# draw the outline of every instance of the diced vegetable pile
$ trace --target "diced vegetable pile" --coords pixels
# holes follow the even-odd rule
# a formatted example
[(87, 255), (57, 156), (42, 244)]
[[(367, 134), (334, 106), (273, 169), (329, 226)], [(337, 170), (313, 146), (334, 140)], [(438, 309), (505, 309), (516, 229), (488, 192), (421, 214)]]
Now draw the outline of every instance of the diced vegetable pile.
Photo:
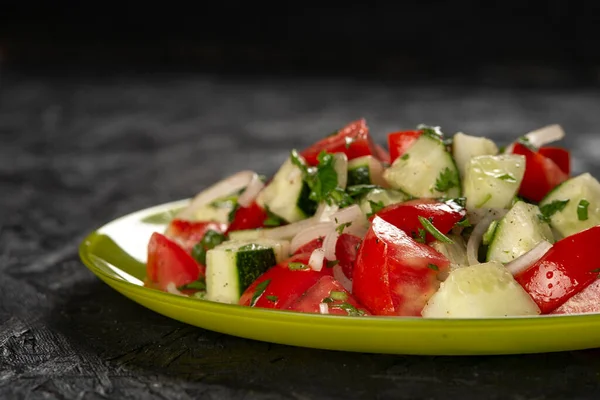
[(595, 251), (600, 241), (600, 183), (588, 173), (571, 176), (569, 151), (551, 145), (565, 136), (559, 125), (551, 125), (517, 138), (502, 150), (491, 139), (458, 133), (446, 137), (438, 127), (420, 126), (415, 130), (387, 134), (388, 149), (374, 143), (364, 120), (358, 120), (301, 151), (293, 150), (274, 176), (267, 178), (252, 171), (242, 171), (200, 192), (170, 223), (164, 233), (154, 233), (148, 246), (147, 286), (168, 292), (217, 302), (310, 313), (349, 315), (420, 316), (430, 318), (474, 318), (600, 312), (600, 258)]

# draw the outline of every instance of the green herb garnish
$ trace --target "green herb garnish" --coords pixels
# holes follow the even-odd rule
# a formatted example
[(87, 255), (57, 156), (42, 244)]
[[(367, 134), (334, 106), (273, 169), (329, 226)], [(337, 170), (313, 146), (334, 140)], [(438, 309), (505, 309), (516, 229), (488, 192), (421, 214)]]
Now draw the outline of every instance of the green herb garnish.
[(368, 214), (368, 217), (370, 217), (377, 213), (382, 209), (385, 207), (382, 201), (377, 201), (377, 202), (370, 200), (368, 200), (369, 204), (370, 204), (371, 210)]
[(342, 291), (331, 291), (329, 297), (334, 300), (343, 301), (347, 300), (348, 296), (346, 292)]
[(278, 297), (274, 295), (268, 295), (267, 294), (266, 299), (274, 303), (278, 301)]
[(206, 266), (206, 255), (207, 251), (213, 248), (227, 240), (226, 236), (222, 233), (214, 230), (208, 230), (204, 235), (202, 239), (192, 248), (192, 257), (199, 263)]
[(291, 270), (306, 270), (309, 268), (306, 264), (299, 262), (289, 262), (288, 264), (288, 268)]
[(346, 311), (347, 315), (350, 316), (364, 316), (365, 312), (362, 310), (357, 309), (357, 308), (350, 304), (346, 302), (339, 304), (332, 304), (328, 307), (341, 309), (345, 311)]
[(349, 196), (353, 198), (358, 198), (363, 196), (370, 192), (372, 190), (381, 188), (380, 186), (368, 184), (359, 184), (361, 185), (357, 185), (347, 186), (346, 191)]
[(250, 303), (250, 306), (254, 306), (256, 303), (260, 298), (272, 280), (268, 279), (256, 285), (256, 287)]
[(408, 160), (410, 158), (410, 154), (408, 153), (406, 153), (399, 158), (402, 160)]
[(426, 243), (426, 230), (421, 228), (418, 228), (418, 233), (412, 233), (412, 236), (415, 241), (422, 244)]
[(509, 173), (508, 173), (495, 177), (498, 179), (509, 182), (510, 183), (516, 183), (517, 181), (515, 177), (511, 174)]
[(551, 217), (557, 212), (562, 211), (566, 206), (570, 200), (568, 199), (566, 200), (555, 200), (548, 204), (544, 205), (540, 207), (541, 214), (537, 215), (541, 220), (545, 222), (550, 222)]
[(268, 206), (264, 208), (267, 215), (267, 218), (263, 221), (263, 225), (267, 227), (274, 227), (283, 225), (286, 221), (271, 211)]
[(338, 264), (339, 264), (339, 260), (327, 260), (326, 265), (327, 268), (331, 268)]
[(339, 224), (336, 228), (337, 233), (341, 235), (343, 233), (344, 229), (350, 226), (351, 226), (352, 222), (345, 222), (347, 223)]
[(434, 186), (435, 190), (442, 193), (447, 191), (453, 188), (459, 187), (460, 184), (458, 174), (455, 170), (452, 170), (447, 166), (440, 174), (437, 178)]
[(454, 243), (451, 239), (446, 236), (435, 227), (430, 220), (421, 216), (417, 216), (424, 229), (428, 232), (437, 240), (444, 243), (448, 243), (450, 244)]
[(204, 279), (201, 279), (182, 286), (178, 287), (178, 290), (182, 291), (183, 290), (190, 290), (205, 291), (206, 289), (206, 284)]
[(439, 267), (437, 265), (430, 263), (426, 266), (430, 269), (435, 271), (439, 271)]
[(589, 201), (585, 200), (586, 199), (581, 199), (577, 207), (577, 212), (578, 218), (580, 221), (584, 221), (588, 220), (588, 209), (590, 204)]

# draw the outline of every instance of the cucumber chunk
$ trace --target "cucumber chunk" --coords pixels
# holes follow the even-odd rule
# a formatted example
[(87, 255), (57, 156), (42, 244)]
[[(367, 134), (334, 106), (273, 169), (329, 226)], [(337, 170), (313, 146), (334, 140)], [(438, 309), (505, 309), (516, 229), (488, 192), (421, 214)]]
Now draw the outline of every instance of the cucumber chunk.
[(206, 284), (207, 290), (206, 299), (213, 301), (233, 304), (238, 302), (245, 289), (265, 271), (289, 256), (289, 242), (262, 239), (258, 240), (236, 241), (231, 240), (223, 243), (208, 251), (206, 258)]
[(366, 195), (362, 197), (359, 203), (359, 206), (364, 214), (368, 216), (373, 213), (373, 207), (382, 208), (392, 204), (400, 203), (408, 200), (411, 198), (401, 191), (397, 190), (389, 189), (376, 188), (369, 191)]
[(498, 224), (488, 248), (487, 257), (487, 261), (496, 261), (505, 264), (519, 257), (532, 249), (543, 240), (554, 244), (553, 234), (549, 224), (543, 221), (539, 218), (540, 210), (536, 205), (529, 204), (519, 200), (502, 219)]
[(440, 139), (428, 134), (422, 134), (402, 157), (398, 157), (384, 173), (384, 178), (392, 188), (401, 190), (414, 197), (437, 198), (455, 198), (460, 196), (461, 190), (459, 175), (456, 165), (450, 153), (446, 150), (446, 146)]
[(429, 300), (422, 312), (422, 316), (428, 318), (479, 318), (536, 315), (540, 314), (540, 309), (529, 295), (501, 263), (494, 262), (453, 269), (446, 280), (442, 282), (439, 289)]
[(600, 224), (600, 182), (587, 172), (576, 177), (574, 177), (564, 182), (547, 195), (540, 203), (540, 207), (548, 205), (555, 201), (568, 201), (564, 208), (550, 216), (550, 224), (563, 238)]
[(371, 156), (364, 156), (348, 161), (348, 177), (347, 186), (360, 185), (367, 185), (372, 183), (371, 177), (370, 164), (369, 160)]
[(469, 162), (473, 157), (485, 155), (498, 155), (498, 147), (493, 141), (487, 138), (467, 135), (461, 132), (454, 134), (453, 140), (452, 153), (461, 177), (464, 179), (466, 167)]
[(316, 203), (308, 199), (309, 189), (303, 180), (302, 171), (288, 158), (276, 173), (272, 180), (259, 194), (256, 200), (259, 205), (264, 208), (268, 207), (270, 211), (288, 222), (296, 222), (310, 216), (316, 209)]
[(518, 191), (525, 172), (525, 157), (521, 155), (497, 155), (495, 156), (479, 156), (471, 158), (466, 167), (465, 176), (463, 183), (464, 194), (467, 199), (466, 205), (468, 209), (481, 208), (509, 208)]

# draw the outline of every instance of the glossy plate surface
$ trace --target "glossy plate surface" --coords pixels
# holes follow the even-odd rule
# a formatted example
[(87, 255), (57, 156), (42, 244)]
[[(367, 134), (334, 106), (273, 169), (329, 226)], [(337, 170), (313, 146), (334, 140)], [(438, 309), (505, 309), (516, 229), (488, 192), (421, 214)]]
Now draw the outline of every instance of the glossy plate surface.
[(493, 319), (464, 319), (444, 320), (413, 318), (369, 317), (351, 317), (294, 313), (222, 304), (174, 295), (143, 287), (142, 282), (145, 276), (146, 247), (151, 233), (163, 231), (174, 210), (186, 205), (188, 199), (154, 207), (131, 214), (111, 222), (89, 235), (80, 245), (80, 256), (85, 265), (104, 282), (130, 299), (165, 316), (199, 327), (241, 337), (295, 346), (348, 351), (399, 354), (443, 355), (515, 354), (575, 350), (600, 347), (600, 314)]

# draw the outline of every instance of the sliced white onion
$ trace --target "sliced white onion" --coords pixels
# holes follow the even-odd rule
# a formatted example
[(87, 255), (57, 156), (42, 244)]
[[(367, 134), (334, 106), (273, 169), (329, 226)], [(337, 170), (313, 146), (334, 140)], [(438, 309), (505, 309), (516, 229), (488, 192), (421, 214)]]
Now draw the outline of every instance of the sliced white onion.
[(200, 208), (218, 199), (231, 194), (244, 188), (249, 184), (256, 173), (252, 171), (246, 170), (247, 171), (242, 171), (228, 177), (214, 184), (196, 195), (188, 206), (177, 214), (175, 218), (186, 219), (193, 218), (196, 211)]
[(553, 246), (550, 242), (544, 240), (539, 243), (533, 248), (529, 251), (505, 265), (507, 269), (513, 276), (518, 274), (528, 269), (546, 254)]
[(320, 314), (329, 314), (329, 308), (327, 303), (321, 303), (320, 302), (319, 307)]
[(243, 207), (247, 207), (251, 205), (265, 185), (258, 174), (254, 174), (254, 175), (244, 191), (238, 198), (238, 204)]
[(321, 271), (323, 267), (324, 260), (325, 254), (324, 250), (322, 248), (318, 248), (314, 250), (313, 251), (309, 259), (309, 266), (312, 270), (317, 271)]
[(343, 232), (355, 235), (355, 236), (362, 237), (366, 234), (369, 225), (366, 217), (358, 205), (355, 204), (342, 209), (331, 215), (331, 220), (338, 226), (345, 224), (351, 224), (348, 226), (343, 228)]
[(525, 135), (529, 141), (532, 145), (539, 148), (539, 147), (561, 140), (565, 137), (565, 133), (561, 126), (557, 124), (552, 124), (554, 125), (549, 125), (530, 132)]
[(290, 240), (295, 236), (301, 231), (313, 225), (316, 222), (312, 217), (307, 219), (302, 220), (292, 223), (273, 228), (265, 229), (261, 231), (260, 236), (264, 238), (279, 240)]
[(369, 166), (369, 175), (371, 180), (373, 184), (380, 186), (387, 189), (389, 185), (383, 176), (384, 169), (383, 165), (379, 160), (372, 156), (369, 156), (368, 162)]
[(480, 245), (482, 241), (483, 236), (487, 230), (494, 219), (493, 217), (488, 215), (480, 222), (476, 225), (467, 243), (467, 258), (470, 265), (474, 265), (479, 264), (478, 257), (478, 253)]
[(333, 229), (325, 236), (322, 247), (324, 251), (324, 255), (327, 260), (331, 261), (336, 260), (336, 249), (337, 241), (339, 237), (339, 233), (334, 229)]
[(299, 248), (315, 239), (321, 237), (325, 237), (336, 226), (331, 222), (321, 222), (310, 226), (304, 229), (292, 238), (291, 243), (291, 252), (295, 253)]
[(167, 292), (173, 294), (183, 296), (183, 293), (177, 289), (177, 288), (174, 282), (171, 282), (167, 284), (165, 288)]
[(334, 168), (337, 174), (338, 187), (345, 189), (347, 184), (348, 170), (348, 159), (345, 153), (337, 153), (333, 155), (334, 159)]
[(314, 216), (315, 219), (321, 222), (331, 221), (331, 216), (339, 210), (339, 206), (334, 204), (330, 205), (325, 202), (321, 202), (318, 206)]
[(508, 211), (507, 209), (499, 208), (478, 208), (476, 209), (470, 209), (467, 213), (467, 217), (471, 224), (476, 225), (488, 217), (490, 217), (495, 220), (495, 219), (499, 219), (505, 216)]
[(336, 264), (333, 268), (333, 275), (334, 279), (340, 283), (348, 292), (352, 293), (352, 280), (351, 280), (344, 274), (343, 270), (339, 264)]

